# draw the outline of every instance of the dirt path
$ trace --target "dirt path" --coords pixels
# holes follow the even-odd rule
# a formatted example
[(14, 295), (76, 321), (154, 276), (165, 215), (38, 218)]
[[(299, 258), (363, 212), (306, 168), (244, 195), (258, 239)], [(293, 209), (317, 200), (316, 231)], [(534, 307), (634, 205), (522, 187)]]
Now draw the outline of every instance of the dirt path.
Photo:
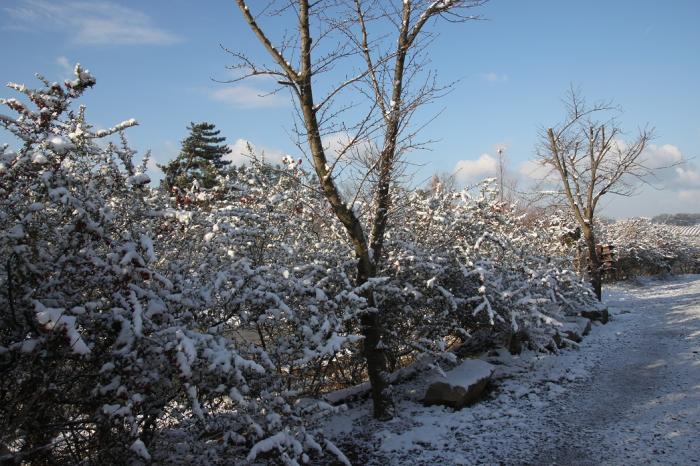
[(610, 304), (623, 312), (620, 317), (630, 321), (624, 327), (624, 336), (608, 347), (608, 353), (593, 371), (590, 380), (569, 387), (565, 396), (543, 415), (551, 420), (553, 436), (548, 439), (549, 446), (525, 464), (546, 465), (628, 465), (650, 464), (671, 465), (700, 464), (700, 280), (694, 276), (667, 283), (659, 282), (618, 292), (609, 297)]

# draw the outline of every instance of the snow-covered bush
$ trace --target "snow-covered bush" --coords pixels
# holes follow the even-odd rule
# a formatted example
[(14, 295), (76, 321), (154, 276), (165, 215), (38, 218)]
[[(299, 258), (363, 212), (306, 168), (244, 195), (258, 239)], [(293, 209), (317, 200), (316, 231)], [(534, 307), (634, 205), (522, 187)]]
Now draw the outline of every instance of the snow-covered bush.
[[(292, 417), (291, 408), (280, 395), (279, 372), (295, 373), (291, 363), (272, 362), (261, 347), (228, 333), (222, 321), (235, 315), (241, 322), (260, 318), (255, 312), (277, 316), (267, 303), (276, 302), (280, 322), (289, 308), (273, 296), (276, 282), (267, 283), (254, 254), (256, 247), (266, 247), (255, 238), (256, 233), (237, 220), (229, 223), (224, 216), (200, 229), (187, 223), (189, 213), (166, 209), (165, 199), (151, 193), (143, 165), (136, 167), (123, 137), (120, 145), (100, 141), (137, 123), (131, 119), (108, 130), (95, 130), (86, 122), (84, 106), (73, 112), (71, 102), (96, 82), (88, 72), (77, 65), (74, 80), (59, 84), (45, 81), (39, 90), (11, 84), (29, 103), (10, 98), (0, 102), (17, 113), (16, 117), (0, 115), (2, 125), (22, 141), (18, 151), (3, 146), (0, 170), (0, 249), (4, 264), (0, 272), (0, 306), (3, 310), (0, 337), (0, 363), (3, 375), (0, 381), (1, 453), (3, 459), (36, 462), (110, 464), (158, 459), (154, 454), (178, 455), (171, 442), (212, 444), (247, 454), (280, 445), (281, 456), (298, 457), (307, 449), (322, 449), (296, 418), (287, 422), (282, 416)], [(303, 357), (311, 359), (327, 342), (317, 334), (331, 328), (327, 317), (304, 328), (315, 343)], [(325, 299), (302, 277), (314, 271), (294, 270), (290, 263), (289, 273), (297, 278), (292, 286), (306, 286), (295, 293), (313, 293), (319, 303)], [(222, 242), (208, 235), (218, 227), (233, 243), (216, 248)], [(236, 291), (251, 281), (261, 284), (243, 298)], [(311, 403), (297, 409), (311, 416), (321, 408)], [(215, 294), (220, 306), (206, 309)], [(242, 247), (249, 248), (250, 257), (238, 256)], [(343, 338), (329, 338), (333, 345), (342, 346)], [(284, 272), (269, 266), (268, 275)], [(226, 267), (213, 268), (217, 261), (228, 263)], [(216, 286), (226, 285), (226, 294)]]
[[(318, 415), (338, 409), (314, 398), (338, 384), (333, 369), (336, 358), (348, 354), (359, 338), (354, 332), (358, 314), (366, 305), (354, 287), (352, 254), (336, 236), (344, 231), (336, 223), (326, 224), (326, 201), (310, 188), (299, 163), (287, 159), (285, 167), (277, 169), (258, 163), (232, 171), (226, 179), (219, 180), (216, 189), (206, 193), (206, 206), (192, 204), (183, 210), (168, 209), (162, 213), (171, 218), (156, 238), (171, 278), (186, 285), (178, 299), (197, 309), (193, 316), (197, 326), (224, 335), (234, 341), (241, 355), (259, 362), (265, 371), (248, 378), (238, 390), (226, 389), (224, 398), (218, 388), (207, 394), (199, 392), (200, 403), (206, 407), (211, 431), (223, 437), (223, 444), (238, 445), (251, 461), (261, 454), (272, 454), (289, 463), (307, 457), (307, 450), (319, 452), (327, 447), (336, 450), (312, 429)], [(178, 438), (191, 457), (201, 457), (206, 449), (215, 450), (220, 447), (190, 440), (196, 432), (187, 433), (180, 427), (162, 431), (163, 446)]]
[(0, 349), (3, 367), (2, 388), (2, 442), (6, 453), (33, 460), (77, 462), (77, 455), (108, 461), (122, 454), (121, 450), (139, 439), (138, 418), (154, 408), (150, 391), (160, 391), (161, 374), (152, 371), (167, 354), (161, 346), (159, 353), (149, 344), (163, 328), (151, 325), (166, 309), (163, 299), (165, 288), (148, 265), (154, 259), (148, 230), (142, 227), (142, 185), (149, 181), (140, 167), (133, 167), (131, 150), (113, 144), (99, 145), (97, 141), (137, 123), (130, 119), (109, 130), (95, 131), (86, 121), (83, 106), (76, 112), (70, 108), (70, 102), (96, 83), (90, 73), (76, 65), (75, 79), (62, 85), (39, 78), (45, 84), (40, 90), (10, 83), (28, 102), (4, 98), (1, 103), (18, 113), (16, 118), (2, 115), (2, 125), (23, 142), (16, 152), (4, 147), (0, 172), (0, 249), (4, 262), (0, 276), (3, 322)]
[[(10, 84), (23, 98), (0, 100), (17, 116), (0, 115), (0, 124), (20, 139), (20, 148), (0, 147), (0, 302), (2, 325), (0, 329), (0, 458), (39, 463), (98, 463), (242, 464), (268, 459), (288, 464), (304, 463), (313, 455), (331, 454), (346, 460), (317, 428), (317, 418), (338, 409), (321, 400), (324, 393), (358, 384), (368, 379), (361, 345), (361, 316), (367, 312), (379, 312), (387, 332), (381, 336), (394, 371), (426, 356), (455, 358), (449, 350), (481, 332), (500, 345), (518, 333), (528, 333), (532, 348), (546, 347), (556, 320), (594, 302), (589, 287), (572, 272), (568, 246), (560, 242), (562, 222), (543, 218), (528, 221), (500, 202), (489, 181), (476, 193), (435, 188), (429, 191), (396, 189), (396, 200), (377, 277), (357, 288), (355, 255), (340, 224), (298, 160), (287, 159), (282, 167), (272, 168), (254, 160), (251, 166), (231, 170), (209, 190), (194, 184), (186, 194), (189, 202), (149, 187), (145, 160), (137, 167), (122, 131), (137, 123), (130, 119), (108, 130), (96, 130), (87, 123), (85, 107), (73, 111), (71, 102), (96, 83), (89, 73), (77, 65), (74, 80), (59, 84), (44, 80), (40, 90)], [(357, 202), (356, 213), (371, 216), (372, 207)]]
[(636, 276), (665, 274), (670, 273), (696, 273), (700, 268), (700, 246), (679, 235), (672, 226), (656, 223), (647, 218), (630, 218), (607, 223), (601, 226), (604, 242), (614, 245), (616, 255), (615, 270), (607, 275), (609, 279), (618, 280)]
[(532, 346), (538, 348), (548, 345), (551, 329), (557, 318), (574, 313), (594, 301), (589, 287), (570, 269), (570, 258), (550, 245), (559, 241), (559, 230), (545, 223), (528, 224), (508, 206), (499, 202), (491, 180), (486, 180), (477, 194), (438, 189), (431, 192), (415, 191), (405, 195), (404, 215), (397, 216), (397, 221), (387, 242), (386, 274), (389, 280), (380, 290), (383, 302), (390, 303), (390, 309), (383, 309), (395, 321), (387, 327), (391, 336), (388, 343), (395, 360), (414, 352), (441, 352), (451, 344), (467, 341), (473, 332), (486, 329), (498, 345), (519, 332), (529, 334)]

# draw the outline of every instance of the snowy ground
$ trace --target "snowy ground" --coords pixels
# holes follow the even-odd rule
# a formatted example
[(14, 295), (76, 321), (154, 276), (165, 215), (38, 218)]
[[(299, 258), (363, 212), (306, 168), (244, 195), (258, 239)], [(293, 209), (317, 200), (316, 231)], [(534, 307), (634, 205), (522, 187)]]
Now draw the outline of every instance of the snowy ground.
[(605, 298), (615, 320), (604, 326), (597, 324), (579, 349), (548, 356), (531, 354), (515, 357), (505, 354), (489, 359), (499, 363), (497, 386), (483, 402), (460, 411), (439, 407), (425, 407), (418, 401), (426, 391), (420, 382), (397, 387), (397, 418), (387, 423), (377, 423), (370, 418), (368, 403), (359, 404), (331, 421), (327, 431), (348, 455), (353, 464), (377, 465), (490, 464), (539, 465), (638, 465), (642, 464), (677, 465), (700, 464), (700, 275), (673, 278), (668, 281), (648, 281), (608, 289)]

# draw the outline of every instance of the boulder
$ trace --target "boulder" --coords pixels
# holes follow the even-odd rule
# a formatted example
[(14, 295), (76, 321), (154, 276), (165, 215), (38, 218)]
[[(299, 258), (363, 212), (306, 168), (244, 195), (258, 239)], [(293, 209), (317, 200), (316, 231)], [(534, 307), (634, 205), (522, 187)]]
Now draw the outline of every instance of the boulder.
[(567, 320), (561, 328), (560, 330), (564, 337), (577, 343), (580, 343), (584, 337), (590, 333), (592, 325), (590, 319), (583, 317), (574, 317)]
[(603, 308), (605, 309), (600, 309), (588, 311), (581, 311), (580, 314), (581, 316), (594, 321), (599, 321), (605, 325), (609, 320), (609, 312), (607, 308)]
[(458, 409), (462, 408), (476, 401), (481, 395), (491, 379), (495, 368), (490, 364), (481, 360), (471, 359), (464, 361), (458, 366), (435, 379), (428, 387), (423, 402), (427, 405), (443, 405)]
[(579, 317), (575, 319), (578, 325), (582, 336), (586, 336), (591, 333), (592, 327), (592, 323), (590, 319), (583, 317)]

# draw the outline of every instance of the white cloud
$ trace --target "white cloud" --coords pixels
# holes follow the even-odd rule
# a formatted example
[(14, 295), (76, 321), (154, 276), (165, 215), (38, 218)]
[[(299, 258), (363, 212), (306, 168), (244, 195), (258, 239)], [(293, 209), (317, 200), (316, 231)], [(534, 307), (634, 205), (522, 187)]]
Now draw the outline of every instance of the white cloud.
[(64, 72), (68, 72), (72, 71), (72, 68), (70, 63), (67, 57), (63, 56), (58, 56), (55, 61), (61, 68)]
[(221, 102), (226, 103), (238, 108), (243, 108), (282, 107), (288, 105), (288, 100), (277, 94), (271, 94), (267, 91), (244, 85), (239, 85), (220, 89), (211, 92), (210, 97), (215, 100)]
[(155, 186), (160, 182), (164, 175), (161, 169), (156, 165), (166, 165), (177, 157), (181, 146), (169, 140), (164, 140), (157, 149), (152, 152), (146, 166), (146, 171), (151, 179), (151, 184)]
[(642, 156), (646, 163), (651, 168), (658, 168), (667, 167), (680, 162), (684, 159), (681, 152), (677, 146), (670, 144), (666, 144), (659, 146), (651, 143), (644, 151)]
[[(335, 161), (344, 150), (343, 157), (344, 160), (368, 156), (372, 151), (377, 152), (370, 141), (366, 139), (360, 139), (354, 142), (352, 137), (348, 132), (342, 131), (322, 136), (322, 143), (328, 160)], [(348, 149), (348, 145), (353, 145)]]
[[(660, 213), (695, 212), (700, 204), (700, 169), (693, 163), (685, 161), (681, 150), (673, 144), (651, 145), (646, 148), (642, 157), (646, 165), (654, 169), (654, 177), (647, 179), (653, 186), (639, 185), (640, 191), (634, 196), (618, 196), (612, 195), (604, 196), (599, 207), (599, 214), (620, 218), (638, 216), (652, 216)], [(519, 164), (519, 175), (525, 180), (538, 181), (544, 179), (546, 185), (559, 185), (558, 174), (554, 171), (544, 167), (535, 160), (530, 160)], [(622, 149), (624, 149), (624, 141), (618, 141)]]
[(253, 152), (258, 158), (262, 158), (267, 162), (273, 165), (281, 164), (283, 158), (288, 155), (281, 150), (260, 145), (255, 144), (245, 139), (238, 138), (233, 144), (229, 145), (229, 148), (233, 151), (225, 157), (226, 160), (230, 160), (234, 165), (244, 165), (249, 163), (250, 159), (249, 155), (248, 144), (252, 148)]
[[(641, 159), (645, 165), (653, 170), (653, 176), (648, 178), (649, 182), (657, 188), (676, 192), (681, 189), (700, 189), (700, 169), (694, 164), (685, 160), (681, 151), (678, 147), (672, 144), (655, 145), (651, 144), (644, 150)], [(559, 177), (555, 171), (539, 164), (536, 160), (530, 160), (520, 164), (519, 173), (521, 177), (535, 181), (544, 180), (550, 182), (559, 182)], [(620, 139), (617, 143), (621, 151), (625, 149), (625, 142)]]
[(504, 74), (500, 74), (492, 71), (492, 72), (483, 73), (479, 75), (480, 78), (488, 82), (493, 83), (504, 83), (508, 81), (508, 75)]
[(157, 161), (151, 156), (148, 160), (146, 164), (146, 169), (150, 171), (155, 171), (153, 172), (160, 170), (160, 169), (157, 165), (160, 163)]
[(643, 156), (646, 165), (654, 169), (654, 181), (659, 182), (663, 188), (674, 191), (685, 189), (695, 190), (700, 188), (700, 169), (693, 163), (684, 159), (682, 152), (677, 146), (671, 144), (657, 145), (651, 144), (645, 150)]
[(535, 160), (528, 160), (519, 164), (518, 171), (519, 175), (529, 181), (537, 181), (535, 182), (544, 181), (550, 183), (559, 181), (559, 175), (552, 168), (541, 163)]
[(74, 67), (68, 59), (68, 58), (64, 56), (60, 56), (56, 58), (55, 63), (59, 66), (60, 72), (60, 79), (65, 80), (73, 78)]
[(496, 175), (498, 171), (498, 160), (489, 154), (485, 153), (475, 160), (471, 159), (459, 160), (455, 166), (455, 179), (462, 184), (469, 184), (477, 182), (485, 178), (491, 177)]
[(159, 181), (163, 176), (162, 170), (157, 165), (161, 162), (156, 161), (152, 156), (146, 163), (146, 171), (150, 176), (153, 184), (158, 184), (154, 182)]
[(69, 35), (72, 42), (83, 45), (165, 45), (181, 42), (183, 38), (154, 25), (151, 18), (140, 11), (109, 1), (61, 0), (57, 1), (37, 0), (22, 0), (18, 7), (4, 8), (4, 10), (13, 21), (9, 27), (27, 31), (60, 31)]
[(695, 165), (688, 162), (682, 166), (675, 167), (675, 171), (678, 177), (679, 186), (686, 187), (691, 187), (700, 188), (700, 171)]

